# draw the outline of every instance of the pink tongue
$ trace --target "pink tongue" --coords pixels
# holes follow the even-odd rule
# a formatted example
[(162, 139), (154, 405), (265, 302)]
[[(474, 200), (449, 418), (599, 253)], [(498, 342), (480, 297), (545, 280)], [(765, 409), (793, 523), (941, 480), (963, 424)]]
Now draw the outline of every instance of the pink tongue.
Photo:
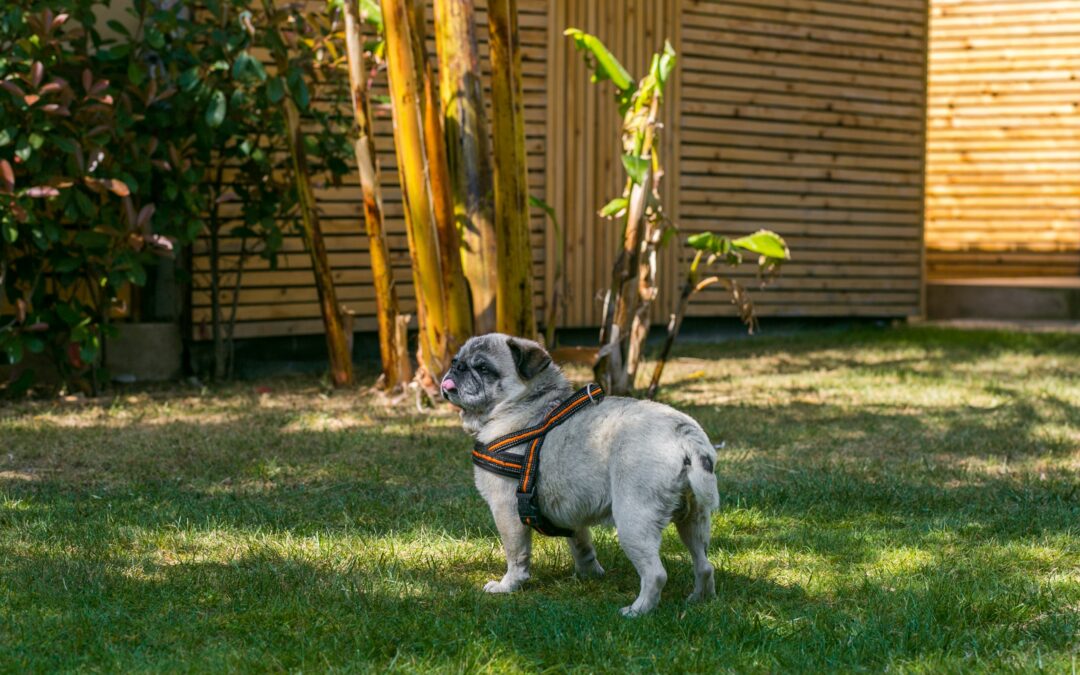
[(447, 391), (452, 391), (456, 390), (456, 384), (450, 379), (448, 378), (443, 380), (442, 384), (442, 388)]

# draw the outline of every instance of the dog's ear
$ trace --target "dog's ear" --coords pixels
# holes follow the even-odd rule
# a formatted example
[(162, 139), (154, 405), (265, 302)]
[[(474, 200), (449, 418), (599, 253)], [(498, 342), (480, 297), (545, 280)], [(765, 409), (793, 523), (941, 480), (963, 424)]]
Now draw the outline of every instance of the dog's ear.
[(549, 354), (538, 344), (509, 336), (507, 343), (518, 372), (522, 379), (529, 380), (544, 370), (552, 362)]

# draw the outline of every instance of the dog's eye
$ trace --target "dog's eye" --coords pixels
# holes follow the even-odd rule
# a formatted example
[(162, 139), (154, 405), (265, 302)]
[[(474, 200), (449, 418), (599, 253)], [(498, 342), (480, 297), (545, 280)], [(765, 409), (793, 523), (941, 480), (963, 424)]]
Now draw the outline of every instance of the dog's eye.
[(488, 371), (486, 364), (482, 363), (475, 365), (475, 370), (479, 373), (487, 373)]

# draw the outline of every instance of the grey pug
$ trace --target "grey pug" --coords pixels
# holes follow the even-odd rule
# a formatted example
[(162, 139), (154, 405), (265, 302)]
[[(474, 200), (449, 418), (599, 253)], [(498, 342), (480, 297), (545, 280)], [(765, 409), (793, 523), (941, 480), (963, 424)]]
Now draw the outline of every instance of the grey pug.
[[(693, 560), (696, 581), (689, 600), (702, 600), (715, 595), (714, 570), (706, 555), (710, 537), (711, 513), (719, 503), (714, 467), (717, 454), (703, 430), (692, 418), (663, 404), (610, 396), (598, 405), (588, 405), (548, 433), (540, 457), (537, 499), (541, 512), (554, 523), (575, 532), (568, 542), (578, 576), (596, 578), (605, 572), (597, 560), (588, 526), (614, 522), (621, 547), (640, 575), (640, 593), (633, 603), (620, 611), (627, 617), (650, 612), (658, 603), (667, 578), (659, 553), (663, 528), (673, 521)], [(570, 383), (540, 344), (500, 334), (489, 334), (467, 340), (440, 384), (444, 396), (460, 409), (464, 429), (482, 444), (538, 423), (574, 391)], [(529, 577), (532, 530), (519, 521), (516, 498), (517, 480), (474, 467), (476, 487), (490, 506), (507, 558), (507, 571), (500, 580), (487, 582), (483, 590), (494, 593), (515, 592)], [(520, 446), (506, 452), (524, 452)]]

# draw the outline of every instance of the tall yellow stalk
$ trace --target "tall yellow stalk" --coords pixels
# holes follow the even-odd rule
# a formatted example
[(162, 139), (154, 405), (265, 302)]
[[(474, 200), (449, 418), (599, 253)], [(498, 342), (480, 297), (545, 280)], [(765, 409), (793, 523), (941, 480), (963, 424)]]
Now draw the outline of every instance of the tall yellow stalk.
[(460, 229), (462, 239), (461, 264), (470, 289), (475, 333), (480, 334), (496, 331), (497, 250), (493, 216), (492, 168), (475, 27), (474, 0), (435, 0), (434, 7), (442, 110), (455, 223)]
[(497, 308), (497, 327), (500, 332), (532, 338), (537, 333), (533, 304), (532, 265), (529, 235), (529, 213), (520, 40), (516, 0), (490, 0), (488, 9), (492, 82), (495, 206), (495, 217), (498, 259)]
[[(321, 229), (304, 146), (300, 112), (289, 93), (281, 100), (286, 119), (289, 149), (293, 171), (293, 178), (297, 192), (302, 236), (311, 258), (317, 293), (326, 334), (331, 378), (335, 388), (353, 385), (353, 372), (350, 345), (351, 341), (346, 334), (341, 309), (338, 303), (327, 252)], [(288, 56), (285, 40), (276, 40), (277, 47), (271, 51), (279, 73), (284, 76), (288, 69)], [(270, 16), (276, 11), (272, 0), (263, 0), (264, 11)]]
[(420, 85), (410, 18), (410, 2), (406, 0), (381, 0), (388, 70), (393, 113), (395, 147), (404, 205), (414, 284), (416, 290), (420, 325), (419, 356), (421, 383), (430, 390), (434, 390), (434, 382), (448, 365), (447, 346), (447, 299), (444, 287), (439, 234), (437, 227), (425, 143), (423, 100), (424, 93)]
[(454, 219), (454, 207), (442, 121), (442, 114), (432, 66), (427, 56), (424, 0), (405, 0), (412, 5), (409, 10), (418, 79), (423, 89), (424, 136), (435, 219), (439, 237), (443, 282), (447, 305), (447, 351), (451, 355), (472, 335), (473, 323), (468, 287), (463, 271), (460, 250), (460, 240)]
[(383, 228), (383, 212), (379, 170), (372, 132), (370, 100), (368, 92), (361, 23), (354, 0), (345, 0), (344, 5), (345, 31), (348, 68), (357, 136), (354, 145), (363, 197), (365, 225), (368, 238), (375, 293), (380, 349), (383, 372), (381, 384), (388, 391), (394, 391), (412, 379), (412, 370), (406, 345), (399, 337), (399, 304), (390, 263), (387, 243)]

